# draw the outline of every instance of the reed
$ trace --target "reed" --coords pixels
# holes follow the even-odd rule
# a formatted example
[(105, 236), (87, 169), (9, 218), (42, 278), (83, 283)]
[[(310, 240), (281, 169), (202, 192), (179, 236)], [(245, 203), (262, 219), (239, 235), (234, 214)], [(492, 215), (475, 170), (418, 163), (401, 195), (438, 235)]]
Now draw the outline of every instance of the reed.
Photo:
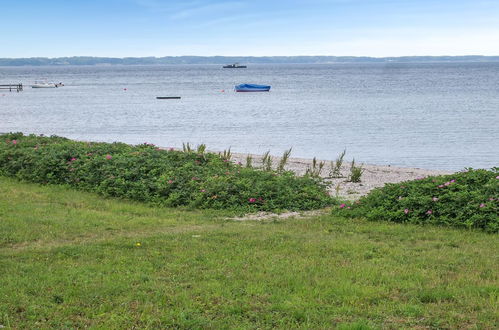
[(183, 152), (190, 153), (193, 151), (191, 146), (189, 142), (185, 143), (182, 143), (183, 147)]
[(277, 170), (280, 174), (281, 173), (283, 172), (288, 161), (292, 150), (292, 148), (291, 148), (288, 150), (284, 151), (283, 155), (279, 163)]
[(246, 158), (246, 168), (252, 168), (253, 166), (252, 167), (253, 158), (252, 156), (248, 154)]
[(336, 161), (332, 161), (331, 164), (331, 169), (329, 175), (330, 178), (342, 178), (343, 176), (341, 173), (341, 169), (343, 162), (344, 157), (346, 153), (346, 149), (344, 149), (344, 150), (336, 159)]
[(197, 153), (201, 155), (205, 154), (206, 150), (206, 144), (201, 144), (197, 146)]
[(272, 169), (272, 159), (270, 155), (270, 151), (268, 151), (263, 155), (262, 160), (262, 169), (265, 171), (271, 171)]
[(312, 161), (312, 166), (309, 166), (306, 171), (305, 175), (307, 175), (313, 177), (320, 177), (320, 176), (325, 164), (325, 162), (323, 161), (318, 162), (315, 156)]
[(229, 146), (229, 149), (223, 151), (223, 153), (219, 153), (220, 158), (226, 161), (230, 161), (232, 157), (231, 149)]

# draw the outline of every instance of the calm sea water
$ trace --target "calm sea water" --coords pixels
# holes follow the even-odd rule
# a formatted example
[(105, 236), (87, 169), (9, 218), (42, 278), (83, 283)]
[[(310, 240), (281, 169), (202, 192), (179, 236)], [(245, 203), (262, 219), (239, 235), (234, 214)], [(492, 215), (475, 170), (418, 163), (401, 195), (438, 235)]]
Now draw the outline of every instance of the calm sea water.
[[(222, 69), (220, 65), (199, 66), (193, 65), (160, 66), (16, 67), (0, 67), (0, 84), (19, 82), (29, 85), (39, 78), (66, 83), (65, 87), (54, 89), (33, 89), (28, 87), (21, 93), (0, 91), (0, 132), (20, 131), (25, 133), (54, 134), (76, 139), (99, 141), (118, 141), (135, 144), (147, 142), (166, 147), (180, 147), (184, 141), (193, 144), (206, 143), (211, 150), (222, 150), (229, 147), (235, 152), (263, 153), (268, 150), (276, 156), (292, 146), (294, 157), (333, 159), (346, 147), (348, 161), (353, 157), (360, 162), (422, 168), (458, 170), (468, 167), (490, 167), (499, 165), (499, 63), (437, 63), (431, 64), (342, 64), (320, 65), (251, 65), (246, 69)], [(256, 83), (273, 85), (270, 93), (234, 93), (233, 86), (240, 83)], [(181, 96), (182, 100), (157, 100), (155, 96)]]

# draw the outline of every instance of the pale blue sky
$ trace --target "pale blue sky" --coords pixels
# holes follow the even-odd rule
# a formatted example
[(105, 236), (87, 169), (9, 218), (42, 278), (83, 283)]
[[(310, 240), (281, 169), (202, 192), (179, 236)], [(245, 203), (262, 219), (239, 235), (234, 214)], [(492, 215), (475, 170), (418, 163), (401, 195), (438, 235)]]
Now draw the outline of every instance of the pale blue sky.
[(499, 55), (499, 1), (485, 0), (279, 0), (228, 1), (218, 0), (91, 0), (81, 1), (59, 0), (32, 0), (16, 1), (0, 0), (0, 57), (21, 57), (100, 56), (123, 57), (129, 56), (232, 55), (244, 56), (305, 55), (399, 56), (408, 55)]

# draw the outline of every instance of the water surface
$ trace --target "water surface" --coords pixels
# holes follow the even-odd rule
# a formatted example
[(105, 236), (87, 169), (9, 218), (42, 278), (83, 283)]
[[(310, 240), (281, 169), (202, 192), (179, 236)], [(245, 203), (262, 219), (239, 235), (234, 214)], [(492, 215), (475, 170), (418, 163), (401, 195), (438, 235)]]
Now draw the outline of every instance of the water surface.
[[(0, 84), (19, 82), (28, 85), (41, 78), (67, 84), (62, 89), (26, 89), (20, 93), (0, 91), (0, 132), (16, 131), (49, 135), (54, 134), (76, 139), (103, 141), (119, 141), (133, 144), (147, 142), (166, 147), (179, 147), (183, 142), (206, 143), (211, 150), (222, 150), (229, 147), (235, 152), (263, 153), (268, 150), (276, 156), (292, 146), (294, 157), (333, 159), (346, 147), (349, 161), (353, 156), (360, 162), (422, 168), (459, 170), (465, 167), (490, 167), (499, 165), (499, 111), (499, 63), (463, 63), (385, 64), (292, 65), (248, 65), (248, 69), (223, 69), (218, 65), (12, 67), (0, 67)], [(233, 86), (241, 83), (272, 84), (270, 93), (234, 93)], [(157, 100), (155, 96), (181, 96), (182, 100)]]

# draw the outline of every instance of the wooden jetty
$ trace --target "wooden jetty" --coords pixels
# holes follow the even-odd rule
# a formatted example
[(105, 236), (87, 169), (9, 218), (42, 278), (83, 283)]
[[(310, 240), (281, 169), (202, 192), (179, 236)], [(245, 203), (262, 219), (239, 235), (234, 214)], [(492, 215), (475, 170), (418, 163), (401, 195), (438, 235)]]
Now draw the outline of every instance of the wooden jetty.
[(8, 84), (0, 85), (0, 90), (9, 90), (11, 93), (13, 90), (17, 92), (23, 91), (23, 86), (20, 82), (19, 84)]

